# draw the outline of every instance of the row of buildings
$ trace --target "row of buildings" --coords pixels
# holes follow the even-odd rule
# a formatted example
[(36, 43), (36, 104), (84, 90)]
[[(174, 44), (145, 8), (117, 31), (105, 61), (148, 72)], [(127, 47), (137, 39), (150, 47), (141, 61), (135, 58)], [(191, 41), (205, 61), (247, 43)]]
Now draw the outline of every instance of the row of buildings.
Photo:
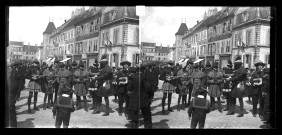
[[(259, 60), (263, 61), (264, 63), (269, 64), (270, 46), (270, 20), (271, 16), (270, 11), (270, 7), (223, 7), (222, 10), (212, 9), (205, 13), (203, 20), (197, 22), (197, 24), (191, 28), (188, 29), (185, 23), (181, 23), (179, 29), (175, 35), (176, 39), (174, 44), (173, 59), (176, 62), (182, 58), (189, 58), (195, 60), (200, 59), (204, 59), (199, 64), (205, 65), (208, 61), (212, 64), (216, 61), (220, 63), (219, 68), (226, 67), (229, 58), (233, 63), (237, 56), (241, 56), (243, 63), (244, 67), (250, 68), (254, 67), (254, 63)], [(244, 45), (244, 48), (240, 47)]]
[(121, 61), (128, 60), (134, 65), (139, 63), (140, 48), (139, 39), (139, 18), (136, 14), (136, 7), (91, 7), (87, 10), (83, 7), (77, 9), (73, 11), (69, 20), (65, 20), (65, 23), (60, 26), (56, 28), (53, 22), (49, 22), (49, 23), (46, 29), (43, 33), (43, 47), (42, 51), (41, 60), (45, 60), (56, 56), (60, 59), (70, 58), (70, 60), (66, 63), (70, 63), (74, 60), (78, 62), (82, 59), (86, 66), (87, 67), (92, 66), (95, 60), (95, 59), (99, 60), (103, 54), (106, 54), (110, 66), (120, 66), (119, 64)]
[(18, 59), (25, 60), (31, 60), (35, 59), (35, 55), (38, 51), (40, 48), (39, 46), (35, 45), (30, 45), (30, 43), (26, 44), (24, 42), (14, 41), (9, 41), (9, 45), (6, 49), (6, 59), (11, 62), (13, 62), (15, 60), (20, 60)]
[(142, 42), (141, 43), (141, 55), (140, 59), (142, 62), (147, 61), (164, 61), (164, 62), (168, 61), (172, 61), (172, 56), (173, 48), (168, 46), (169, 47), (165, 47), (161, 44), (162, 45), (156, 45), (156, 43)]

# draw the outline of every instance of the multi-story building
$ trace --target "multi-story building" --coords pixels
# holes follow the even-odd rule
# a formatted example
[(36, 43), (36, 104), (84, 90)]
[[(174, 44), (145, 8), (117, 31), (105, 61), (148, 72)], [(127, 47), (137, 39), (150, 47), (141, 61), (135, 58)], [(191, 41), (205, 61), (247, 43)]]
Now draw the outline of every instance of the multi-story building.
[(102, 15), (101, 24), (101, 33), (100, 48), (99, 55), (107, 54), (108, 61), (110, 66), (119, 66), (120, 62), (126, 60), (132, 63), (132, 66), (136, 65), (134, 64), (139, 64), (139, 56), (140, 52), (139, 43), (139, 18), (136, 14), (136, 7), (106, 7), (103, 11)]
[[(53, 30), (52, 34), (51, 34), (49, 42), (51, 47), (50, 50), (49, 57), (57, 56), (59, 59), (70, 58), (72, 59), (66, 62), (71, 63), (75, 58), (76, 60), (75, 49), (75, 24), (83, 19), (83, 14), (85, 11), (85, 9), (83, 8), (79, 8), (72, 12), (71, 17), (69, 20), (65, 20), (65, 21), (66, 22), (56, 29), (58, 30)], [(79, 60), (77, 60), (78, 62), (81, 58), (80, 56)]]
[(53, 22), (49, 22), (47, 26), (45, 31), (43, 33), (43, 42), (42, 46), (43, 46), (41, 61), (42, 60), (44, 61), (50, 57), (53, 57), (53, 55), (49, 53), (53, 51), (50, 50), (53, 50), (54, 46), (51, 44), (53, 43), (50, 39), (51, 34), (52, 36), (53, 31), (56, 31), (56, 28), (54, 23)]
[[(21, 59), (28, 60), (38, 59), (35, 57), (36, 52), (37, 52), (39, 47), (38, 46), (24, 45), (23, 46), (22, 56)], [(40, 59), (41, 61), (41, 58)]]
[(17, 59), (18, 60), (31, 60), (35, 59), (34, 55), (36, 54), (38, 47), (34, 45), (30, 45), (28, 42), (28, 45), (24, 45), (24, 42), (12, 41), (11, 42), (10, 40), (9, 45), (7, 49), (7, 59), (11, 61), (9, 62), (12, 62)]
[(154, 59), (155, 55), (156, 43), (142, 42), (141, 43), (141, 60), (144, 61), (152, 61)]
[[(86, 65), (86, 69), (90, 66), (92, 66), (96, 59), (98, 60), (99, 45), (100, 39), (99, 41), (100, 32), (100, 28), (102, 12), (104, 9), (104, 7), (91, 7), (84, 13), (83, 14), (83, 19), (81, 20), (75, 24), (75, 30), (76, 34), (75, 39), (75, 48), (78, 48), (77, 52), (75, 49), (75, 54), (79, 54)], [(77, 60), (78, 56), (74, 59)]]
[(181, 59), (182, 57), (186, 57), (185, 51), (187, 50), (187, 47), (182, 45), (182, 39), (185, 33), (185, 31), (189, 30), (188, 29), (186, 23), (184, 23), (182, 22), (178, 30), (175, 34), (175, 43), (173, 47), (174, 48), (173, 50), (174, 52), (173, 61), (175, 61), (175, 63)]
[(23, 50), (23, 42), (11, 41), (9, 41), (9, 46), (7, 48), (7, 52), (8, 54), (6, 55), (7, 59), (11, 60), (9, 61), (11, 62), (15, 60), (16, 59), (21, 59)]
[[(237, 55), (241, 56), (243, 63), (244, 67), (252, 68), (257, 60), (260, 60), (269, 65), (270, 45), (270, 7), (241, 7), (243, 8), (239, 8), (235, 14), (232, 38), (233, 42), (232, 43), (233, 48), (232, 49), (232, 60), (234, 61)], [(243, 44), (246, 46), (243, 50), (237, 45)]]
[(163, 47), (162, 45), (160, 46), (155, 46), (155, 56), (153, 60), (158, 61), (169, 61), (169, 55), (168, 55), (172, 50), (172, 48), (168, 47)]
[(215, 60), (219, 62), (219, 68), (222, 68), (227, 66), (228, 61), (231, 57), (231, 45), (232, 27), (234, 15), (238, 8), (234, 7), (225, 7), (220, 11), (218, 12), (211, 18), (215, 19), (213, 22), (208, 25), (208, 35), (207, 60), (208, 61), (212, 64)]

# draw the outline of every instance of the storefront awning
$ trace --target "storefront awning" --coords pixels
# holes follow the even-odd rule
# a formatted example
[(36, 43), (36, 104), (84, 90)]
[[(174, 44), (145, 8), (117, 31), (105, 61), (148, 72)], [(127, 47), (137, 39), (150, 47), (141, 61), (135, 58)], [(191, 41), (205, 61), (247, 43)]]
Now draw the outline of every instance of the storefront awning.
[(66, 58), (63, 60), (59, 62), (64, 62), (70, 60), (72, 58)]
[(203, 60), (204, 59), (199, 59), (193, 62), (194, 64), (199, 62)]

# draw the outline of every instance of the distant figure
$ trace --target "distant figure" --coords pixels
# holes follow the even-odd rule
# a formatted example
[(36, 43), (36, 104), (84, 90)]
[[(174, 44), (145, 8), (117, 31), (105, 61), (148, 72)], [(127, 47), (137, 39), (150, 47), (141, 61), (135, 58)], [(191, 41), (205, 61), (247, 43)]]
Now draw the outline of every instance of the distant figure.
[(196, 129), (196, 128), (199, 123), (199, 129), (203, 129), (205, 124), (206, 116), (206, 114), (210, 112), (210, 108), (209, 101), (203, 96), (207, 93), (206, 92), (204, 89), (200, 88), (198, 90), (197, 88), (195, 95), (197, 96), (193, 98), (190, 106), (188, 110), (188, 116), (189, 120), (190, 120), (192, 116), (191, 125), (191, 129)]

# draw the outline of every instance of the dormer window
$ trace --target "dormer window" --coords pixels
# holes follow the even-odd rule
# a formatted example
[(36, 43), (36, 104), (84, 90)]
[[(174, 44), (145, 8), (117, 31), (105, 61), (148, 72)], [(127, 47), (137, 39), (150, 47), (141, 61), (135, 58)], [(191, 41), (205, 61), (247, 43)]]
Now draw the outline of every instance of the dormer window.
[(116, 11), (113, 11), (112, 20), (116, 19)]
[(109, 21), (112, 21), (112, 13), (109, 13)]

